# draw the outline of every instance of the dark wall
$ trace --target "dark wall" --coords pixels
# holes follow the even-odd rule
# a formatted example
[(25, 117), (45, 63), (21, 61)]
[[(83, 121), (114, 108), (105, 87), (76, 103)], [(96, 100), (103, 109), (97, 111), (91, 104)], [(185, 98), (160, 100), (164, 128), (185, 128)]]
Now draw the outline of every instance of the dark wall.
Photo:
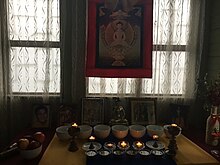
[[(206, 73), (208, 73), (208, 81), (212, 80), (216, 79), (216, 78), (220, 72), (220, 20), (220, 9), (219, 11), (220, 5), (220, 1), (218, 0), (207, 1), (203, 2), (206, 3), (205, 15), (203, 19), (205, 20), (204, 35), (203, 47), (201, 63), (200, 74), (200, 79), (203, 79)], [(197, 127), (195, 128), (201, 129), (201, 128), (205, 129), (206, 124), (206, 120), (210, 113), (210, 112), (204, 110), (203, 106), (205, 104), (204, 103), (197, 95), (197, 99), (195, 105), (193, 105), (193, 109), (191, 112), (189, 117), (192, 124), (192, 126)], [(202, 90), (204, 89), (200, 89), (198, 90)]]

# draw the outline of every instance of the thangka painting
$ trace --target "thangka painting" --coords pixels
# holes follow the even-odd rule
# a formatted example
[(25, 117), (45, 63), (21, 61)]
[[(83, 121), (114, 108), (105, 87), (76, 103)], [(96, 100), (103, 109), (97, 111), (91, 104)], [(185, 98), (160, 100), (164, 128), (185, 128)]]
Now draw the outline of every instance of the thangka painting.
[(141, 0), (129, 7), (124, 5), (123, 0), (116, 2), (114, 7), (110, 7), (101, 0), (89, 0), (88, 9), (88, 32), (87, 49), (87, 53), (86, 76), (99, 77), (152, 77), (152, 0)]

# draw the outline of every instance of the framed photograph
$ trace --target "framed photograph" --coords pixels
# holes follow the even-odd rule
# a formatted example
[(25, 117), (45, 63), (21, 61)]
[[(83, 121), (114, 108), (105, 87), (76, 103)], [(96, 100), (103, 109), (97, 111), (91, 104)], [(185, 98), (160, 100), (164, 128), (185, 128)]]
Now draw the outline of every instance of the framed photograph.
[(104, 99), (100, 98), (83, 98), (82, 101), (82, 124), (88, 124), (93, 126), (100, 123), (103, 123), (104, 117)]
[(70, 106), (65, 105), (61, 105), (59, 109), (58, 124), (59, 126), (64, 125), (68, 125), (76, 121), (77, 120), (73, 117), (76, 116), (73, 112), (73, 108)]
[(145, 98), (147, 99), (142, 98), (144, 99), (132, 99), (131, 102), (131, 123), (134, 124), (148, 125), (149, 124), (156, 124), (156, 99), (151, 99)]
[(46, 128), (50, 127), (50, 106), (46, 104), (40, 104), (38, 105), (34, 105), (33, 108), (32, 126), (34, 128)]
[(109, 8), (105, 6), (105, 0), (88, 0), (88, 22), (87, 49), (86, 72), (86, 76), (97, 77), (114, 77), (118, 78), (125, 77), (129, 78), (152, 77), (152, 31), (153, 13), (152, 15), (153, 7), (153, 0), (140, 0), (135, 2), (133, 1), (128, 3), (133, 3), (131, 8), (127, 12), (123, 9), (127, 6), (124, 6), (123, 1), (116, 1), (114, 10)]

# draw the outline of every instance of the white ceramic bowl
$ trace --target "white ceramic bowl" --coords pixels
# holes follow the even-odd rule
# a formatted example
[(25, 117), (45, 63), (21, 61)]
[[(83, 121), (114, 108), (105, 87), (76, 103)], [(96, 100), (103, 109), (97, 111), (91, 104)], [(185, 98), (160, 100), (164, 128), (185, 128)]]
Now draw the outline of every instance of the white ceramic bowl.
[(131, 125), (130, 127), (129, 125), (129, 130), (130, 134), (132, 137), (137, 139), (143, 137), (145, 135), (146, 131), (146, 127), (141, 125)]
[[(171, 125), (166, 124), (168, 125), (165, 125), (163, 126), (164, 130), (164, 132), (167, 138), (171, 138), (171, 136), (168, 131), (168, 128), (167, 127)], [(180, 130), (179, 134), (175, 137), (177, 137), (181, 134), (182, 128), (178, 126), (177, 126)]]
[(146, 128), (147, 132), (150, 137), (153, 137), (153, 135), (158, 135), (156, 136), (161, 137), (163, 135), (164, 131), (163, 127), (159, 125), (147, 125)]
[(88, 125), (81, 125), (79, 126), (80, 130), (79, 138), (84, 139), (85, 139), (89, 138), (92, 132), (92, 127)]
[(60, 126), (56, 128), (56, 134), (58, 138), (62, 141), (66, 141), (70, 139), (71, 139), (71, 137), (68, 132), (68, 129), (72, 126)]
[(40, 155), (40, 154), (42, 150), (42, 144), (40, 144), (40, 146), (34, 149), (29, 149), (21, 150), (20, 148), (19, 152), (20, 151), (21, 158), (22, 157), (26, 159), (33, 159)]
[(129, 127), (124, 125), (113, 125), (112, 128), (112, 133), (116, 138), (121, 139), (122, 139), (126, 137), (128, 133)]
[(97, 138), (104, 139), (108, 137), (110, 133), (111, 129), (111, 127), (107, 125), (102, 124), (98, 124), (100, 125), (97, 125), (93, 127), (94, 133), (94, 134)]

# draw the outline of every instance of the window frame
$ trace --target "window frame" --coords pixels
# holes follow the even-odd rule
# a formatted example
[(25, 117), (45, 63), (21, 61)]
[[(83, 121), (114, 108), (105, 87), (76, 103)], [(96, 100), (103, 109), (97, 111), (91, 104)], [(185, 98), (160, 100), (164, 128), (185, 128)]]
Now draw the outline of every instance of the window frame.
[[(59, 37), (59, 41), (54, 41), (36, 40), (16, 40), (10, 39), (9, 34), (8, 32), (8, 36), (9, 46), (8, 53), (10, 57), (10, 49), (14, 47), (18, 47), (37, 48), (59, 48), (60, 50), (60, 58), (61, 60), (62, 54), (62, 46), (61, 48), (62, 42), (62, 28), (61, 24), (62, 20), (61, 9), (61, 0), (58, 0), (59, 10), (59, 30), (60, 28)], [(8, 96), (29, 96), (27, 97), (36, 96), (42, 96), (43, 93), (44, 95), (44, 92), (13, 92), (12, 89), (11, 85), (9, 85), (8, 92)], [(62, 89), (61, 81), (59, 82), (60, 88), (59, 92), (48, 92), (49, 97), (50, 96), (57, 97), (61, 95)], [(62, 65), (62, 61), (60, 60), (60, 78), (61, 80)], [(9, 68), (9, 74), (8, 79), (12, 78), (11, 77), (11, 72)], [(11, 66), (10, 62), (10, 58), (8, 58), (8, 61), (9, 67)], [(9, 28), (8, 26), (8, 30), (9, 32)], [(9, 23), (8, 23), (9, 25), (11, 24)], [(7, 14), (9, 14), (8, 12)]]

